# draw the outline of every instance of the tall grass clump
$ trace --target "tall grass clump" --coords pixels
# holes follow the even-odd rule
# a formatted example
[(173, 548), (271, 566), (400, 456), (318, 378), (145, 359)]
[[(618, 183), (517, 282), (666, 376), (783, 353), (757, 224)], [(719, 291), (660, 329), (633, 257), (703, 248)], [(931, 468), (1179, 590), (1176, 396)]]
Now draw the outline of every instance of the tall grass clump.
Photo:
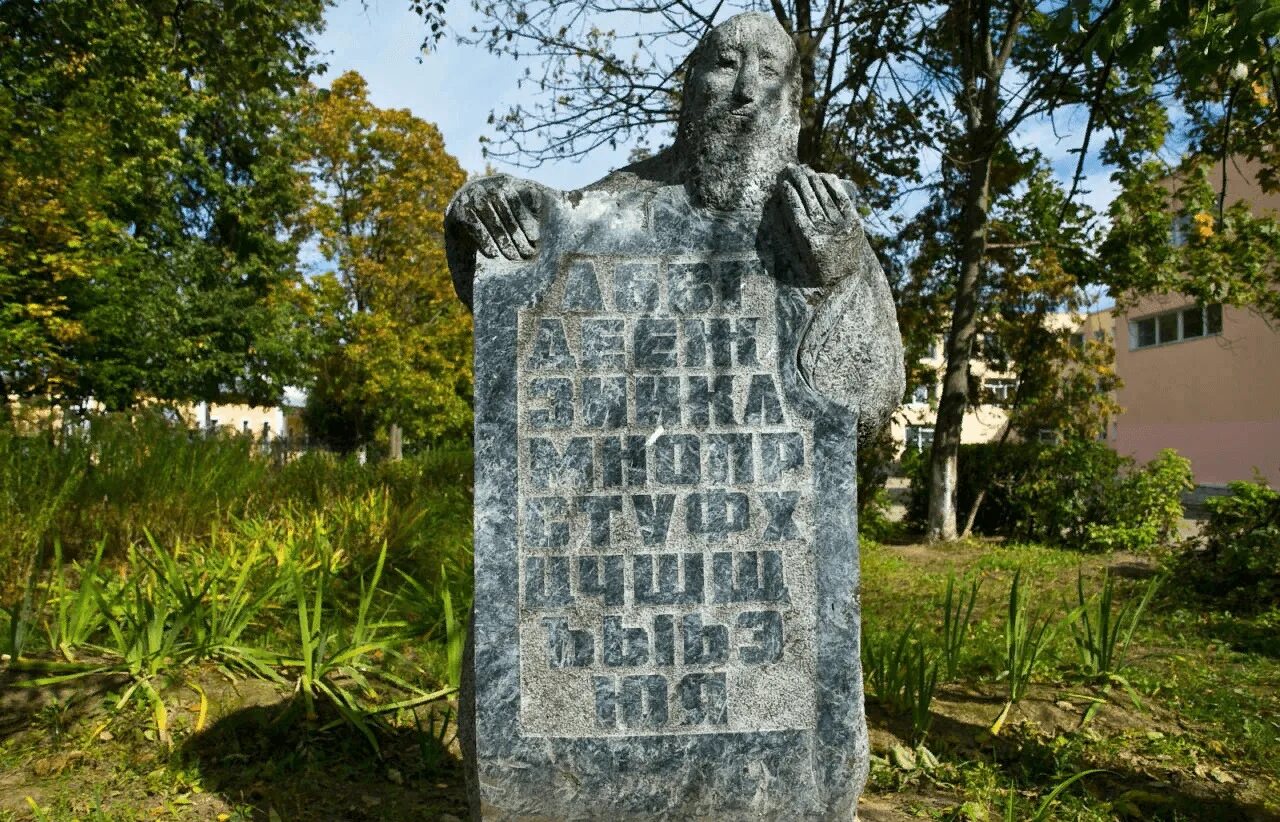
[[(129, 675), (133, 683), (126, 694), (152, 696), (156, 676), (182, 675), (183, 666), (211, 662), (229, 675), (297, 682), (303, 701), (336, 705), (343, 716), (427, 698), (426, 683), (456, 686), (471, 595), (471, 455), (468, 447), (430, 449), (397, 463), (360, 464), (354, 459), (317, 451), (284, 461), (261, 453), (247, 437), (192, 432), (152, 415), (100, 418), (83, 427), (31, 435), (0, 429), (0, 651), (35, 684), (109, 670)], [(155, 717), (163, 736), (164, 716)]]
[(992, 735), (998, 735), (1011, 709), (1025, 694), (1038, 664), (1051, 636), (1053, 621), (1051, 615), (1043, 614), (1032, 605), (1022, 585), (1022, 572), (1019, 568), (1014, 574), (1008, 599), (1005, 633), (1005, 676), (1008, 689), (1007, 701), (991, 728)]
[(1068, 621), (1084, 672), (1093, 678), (1105, 681), (1120, 679), (1134, 632), (1146, 608), (1160, 585), (1161, 577), (1155, 577), (1150, 581), (1139, 599), (1127, 599), (1116, 609), (1114, 576), (1107, 569), (1104, 573), (1100, 591), (1092, 597), (1086, 595), (1083, 571), (1077, 575), (1077, 606), (1071, 611)]
[(932, 657), (932, 648), (917, 639), (914, 623), (898, 633), (868, 633), (863, 636), (863, 656), (867, 682), (877, 701), (891, 713), (909, 716), (912, 724), (912, 742), (922, 744), (932, 721), (930, 709), (938, 681), (939, 665)]
[(959, 673), (961, 656), (968, 634), (980, 584), (977, 578), (971, 581), (966, 595), (957, 591), (955, 574), (951, 573), (948, 577), (942, 603), (942, 621), (941, 644), (942, 668), (947, 680), (954, 680)]

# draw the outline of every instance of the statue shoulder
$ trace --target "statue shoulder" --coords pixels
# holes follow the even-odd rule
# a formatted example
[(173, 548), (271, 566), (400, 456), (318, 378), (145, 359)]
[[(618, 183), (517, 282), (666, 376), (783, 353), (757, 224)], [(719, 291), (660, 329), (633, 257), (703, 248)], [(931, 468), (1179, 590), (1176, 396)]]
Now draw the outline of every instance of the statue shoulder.
[(667, 148), (650, 157), (635, 162), (614, 171), (586, 187), (582, 191), (628, 191), (651, 190), (684, 183), (681, 177), (681, 164), (677, 155), (672, 148)]

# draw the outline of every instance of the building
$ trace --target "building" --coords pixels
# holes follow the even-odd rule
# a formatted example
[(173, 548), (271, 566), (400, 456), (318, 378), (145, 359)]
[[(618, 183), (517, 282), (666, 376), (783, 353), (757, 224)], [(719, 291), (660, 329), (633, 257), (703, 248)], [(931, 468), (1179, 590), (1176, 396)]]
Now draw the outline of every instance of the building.
[[(945, 369), (942, 337), (937, 337), (920, 363), (933, 378), (931, 382), (913, 387), (910, 394), (892, 417), (890, 422), (892, 438), (899, 446), (899, 457), (907, 450), (927, 451), (932, 446), (942, 379)], [(989, 442), (999, 438), (1008, 422), (1008, 415), (1004, 408), (995, 403), (971, 404), (966, 410), (962, 424), (961, 439), (963, 443)], [(972, 373), (984, 388), (983, 395), (998, 399), (1002, 397), (1011, 398), (1016, 386), (1014, 375), (991, 368), (982, 359), (976, 358), (971, 363)]]
[(1233, 480), (1248, 480), (1258, 471), (1275, 487), (1280, 487), (1280, 331), (1252, 311), (1217, 304), (1201, 306), (1178, 294), (1143, 298), (1116, 322), (1116, 370), (1123, 383), (1116, 396), (1123, 409), (1108, 433), (1110, 443), (1118, 452), (1145, 462), (1167, 447), (1190, 459), (1197, 484), (1220, 485)]
[[(1146, 462), (1166, 447), (1190, 459), (1197, 484), (1220, 485), (1235, 480), (1249, 480), (1257, 470), (1274, 487), (1280, 487), (1280, 328), (1248, 309), (1217, 305), (1198, 305), (1183, 295), (1155, 295), (1142, 298), (1116, 320), (1116, 371), (1123, 384), (1116, 396), (1123, 412), (1112, 422), (1107, 439), (1118, 452)], [(1280, 216), (1280, 194), (1264, 194), (1256, 183), (1256, 170), (1247, 163), (1228, 163), (1229, 201), (1249, 200), (1255, 212)], [(1178, 225), (1171, 242), (1182, 242)]]
[(177, 412), (187, 426), (208, 431), (220, 429), (251, 436), (262, 441), (272, 441), (282, 438), (299, 441), (304, 435), (301, 418), (295, 409), (285, 406), (253, 406), (242, 404), (221, 404), (195, 403), (178, 406)]
[[(937, 337), (920, 363), (933, 378), (930, 383), (913, 387), (910, 394), (891, 418), (891, 431), (894, 441), (899, 444), (898, 457), (909, 449), (927, 451), (932, 445), (945, 362), (942, 337)], [(1017, 374), (992, 367), (984, 358), (976, 357), (971, 362), (972, 381), (978, 385), (982, 402), (969, 404), (962, 421), (961, 442), (965, 444), (991, 442), (1000, 438), (1008, 424), (1007, 406), (1014, 398), (1017, 387)], [(1103, 340), (1111, 336), (1112, 321), (1109, 311), (1089, 314), (1063, 313), (1049, 315), (1045, 322), (1052, 329), (1071, 332), (1081, 346), (1085, 339)], [(984, 350), (987, 342), (980, 338), (978, 348)]]

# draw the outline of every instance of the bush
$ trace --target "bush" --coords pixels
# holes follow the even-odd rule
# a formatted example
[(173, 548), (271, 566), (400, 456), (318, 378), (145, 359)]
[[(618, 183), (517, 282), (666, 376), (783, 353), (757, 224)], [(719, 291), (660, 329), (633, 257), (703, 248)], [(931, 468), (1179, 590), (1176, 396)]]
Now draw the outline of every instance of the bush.
[[(958, 513), (962, 526), (982, 488), (987, 490), (974, 522), (975, 532), (1093, 550), (1127, 550), (1147, 553), (1171, 542), (1182, 514), (1181, 493), (1192, 487), (1190, 463), (1171, 450), (1163, 451), (1145, 467), (1135, 470), (1133, 460), (1119, 455), (1101, 441), (1069, 440), (1051, 447), (1035, 443), (974, 444), (961, 446), (959, 461)], [(902, 461), (911, 483), (907, 522), (923, 528), (928, 506), (929, 463), (927, 455), (911, 453)]]
[[(1037, 443), (1021, 442), (1007, 442), (1002, 445), (995, 443), (967, 444), (960, 447), (958, 486), (958, 515), (963, 525), (980, 490), (987, 489), (974, 522), (974, 532), (991, 535), (1009, 534), (1018, 518), (1015, 508), (1018, 485), (1036, 470), (1038, 456), (1046, 447)], [(930, 466), (928, 453), (909, 450), (902, 460), (904, 471), (910, 480), (907, 520), (913, 526), (923, 528), (927, 517)]]
[(1280, 606), (1280, 494), (1259, 479), (1252, 482), (1235, 482), (1228, 484), (1230, 494), (1205, 501), (1210, 516), (1200, 541), (1192, 544), (1172, 558), (1173, 579), (1196, 593), (1219, 600), (1231, 608), (1248, 611), (1264, 610)]
[(313, 451), (281, 464), (257, 453), (250, 439), (232, 434), (199, 435), (151, 414), (95, 417), (87, 428), (63, 434), (28, 436), (0, 427), (0, 603), (12, 602), (38, 563), (48, 566), (58, 546), (67, 561), (90, 557), (101, 547), (108, 563), (126, 558), (131, 548), (152, 539), (162, 544), (207, 542), (215, 533), (249, 523), (270, 530), (276, 540), (319, 515), (339, 546), (359, 565), (374, 560), (384, 542), (395, 566), (425, 580), (439, 580), (442, 569), (461, 582), (469, 565), (471, 456), (469, 446), (429, 449), (404, 461), (360, 464), (354, 459)]
[(1179, 522), (1184, 513), (1181, 498), (1182, 493), (1194, 487), (1190, 461), (1170, 449), (1164, 449), (1147, 465), (1119, 480), (1110, 494), (1109, 521), (1087, 524), (1083, 546), (1089, 550), (1125, 550), (1148, 553), (1173, 543)]
[(1038, 455), (1036, 468), (1027, 481), (1015, 491), (1016, 516), (1015, 531), (1021, 539), (1079, 546), (1086, 544), (1089, 526), (1114, 522), (1115, 509), (1114, 493), (1122, 470), (1132, 465), (1132, 461), (1117, 454), (1103, 443), (1084, 440), (1069, 440), (1044, 450)]

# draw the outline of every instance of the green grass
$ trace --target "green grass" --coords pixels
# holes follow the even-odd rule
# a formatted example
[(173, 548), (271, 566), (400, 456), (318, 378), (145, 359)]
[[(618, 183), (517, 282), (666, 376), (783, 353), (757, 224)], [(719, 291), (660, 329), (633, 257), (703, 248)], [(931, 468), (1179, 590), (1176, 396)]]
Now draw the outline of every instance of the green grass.
[[(897, 625), (915, 624), (914, 636), (942, 656), (948, 621), (954, 626), (957, 607), (954, 584), (950, 618), (944, 608), (949, 578), (968, 574), (981, 583), (953, 682), (940, 685), (932, 705), (933, 725), (926, 742), (938, 765), (904, 771), (891, 754), (892, 745), (911, 745), (912, 724), (879, 706), (870, 712), (874, 757), (869, 796), (932, 819), (1009, 819), (1027, 819), (1106, 820), (1130, 818), (1165, 820), (1270, 819), (1280, 811), (1280, 660), (1261, 636), (1276, 618), (1269, 612), (1250, 617), (1186, 608), (1187, 598), (1170, 579), (1153, 595), (1151, 578), (1127, 579), (1107, 571), (1111, 558), (1037, 546), (973, 542), (943, 547), (863, 545), (863, 634), (872, 637)], [(1019, 583), (1022, 618), (1037, 610), (1056, 627), (1046, 637), (1002, 729), (993, 737), (990, 727), (1009, 698), (1010, 666), (1029, 659), (1025, 648), (1011, 655), (1007, 629), (1014, 577)], [(1122, 670), (1139, 703), (1098, 672)], [(1092, 641), (1081, 623), (1086, 612), (1094, 630)], [(1097, 771), (1074, 782), (1067, 781), (1085, 771)], [(1099, 629), (1105, 608), (1108, 627)], [(1090, 649), (1081, 657), (1080, 640)]]
[[(281, 464), (257, 456), (238, 438), (194, 439), (148, 420), (131, 426), (117, 420), (65, 443), (0, 435), (0, 556), (8, 569), (0, 580), (0, 650), (17, 658), (0, 676), (0, 774), (17, 774), (0, 784), (0, 819), (401, 819), (465, 814), (454, 706), (443, 698), (458, 682), (470, 595), (470, 457), (466, 448), (435, 450), (395, 464), (363, 465), (317, 453)], [(1275, 610), (1245, 615), (1188, 603), (1173, 578), (1148, 597), (1151, 582), (1107, 571), (1111, 558), (1037, 546), (970, 540), (944, 547), (862, 545), (862, 596), (873, 763), (867, 798), (931, 819), (1242, 819), (1280, 814), (1280, 617)], [(909, 752), (923, 742), (910, 769), (893, 749)], [(1133, 693), (1112, 686), (1119, 674)]]
[(97, 421), (87, 434), (57, 439), (0, 433), (0, 652), (12, 657), (0, 676), (0, 772), (33, 775), (16, 787), (0, 785), (0, 819), (253, 819), (351, 816), (350, 796), (373, 797), (361, 811), (403, 819), (436, 809), (463, 813), (453, 714), (446, 699), (456, 686), (470, 600), (470, 452), (465, 445), (428, 451), (400, 462), (366, 465), (318, 452), (280, 463), (254, 453), (248, 442), (234, 436), (197, 437), (146, 417)]

